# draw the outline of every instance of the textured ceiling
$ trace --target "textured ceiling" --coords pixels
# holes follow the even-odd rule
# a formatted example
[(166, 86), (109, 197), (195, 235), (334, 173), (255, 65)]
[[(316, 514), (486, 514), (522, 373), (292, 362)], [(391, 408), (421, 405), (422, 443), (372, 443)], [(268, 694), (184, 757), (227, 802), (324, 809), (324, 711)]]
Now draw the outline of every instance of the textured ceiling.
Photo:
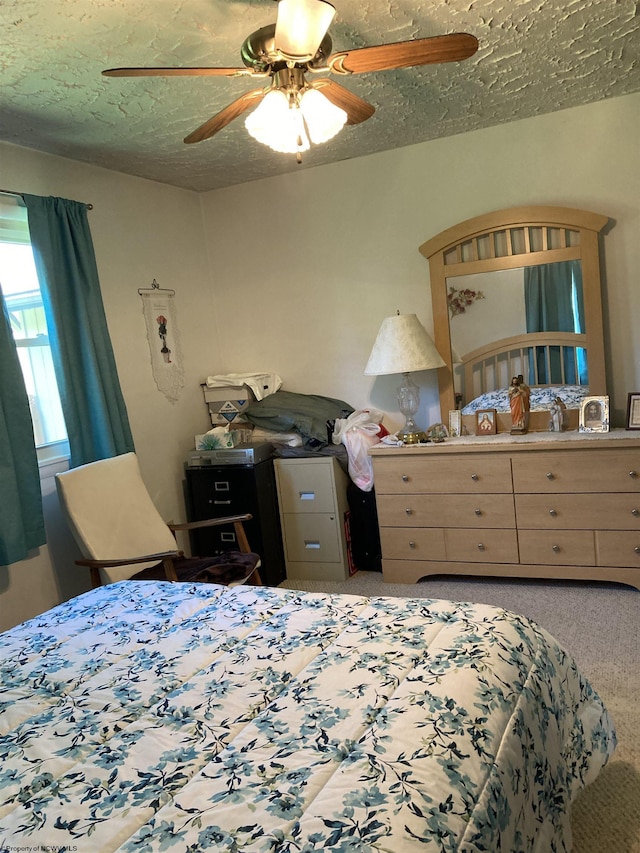
[(477, 55), (463, 62), (334, 78), (376, 107), (376, 115), (361, 125), (346, 128), (334, 139), (305, 153), (301, 167), (291, 155), (275, 154), (249, 137), (240, 118), (210, 140), (186, 146), (182, 138), (256, 83), (248, 78), (103, 78), (100, 72), (108, 67), (148, 65), (204, 65), (241, 66), (239, 47), (249, 33), (276, 20), (274, 0), (0, 0), (0, 138), (5, 141), (189, 189), (204, 191), (399, 147), (635, 92), (640, 90), (640, 3), (633, 0), (358, 0), (335, 0), (337, 15), (330, 30), (334, 51), (456, 32), (470, 32), (480, 40)]

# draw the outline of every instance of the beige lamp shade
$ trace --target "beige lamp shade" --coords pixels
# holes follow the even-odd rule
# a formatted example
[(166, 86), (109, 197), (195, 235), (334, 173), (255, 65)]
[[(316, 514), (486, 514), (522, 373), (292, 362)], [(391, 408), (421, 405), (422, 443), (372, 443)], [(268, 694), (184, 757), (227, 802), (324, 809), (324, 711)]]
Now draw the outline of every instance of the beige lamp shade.
[(435, 345), (415, 314), (398, 314), (383, 320), (364, 372), (365, 375), (380, 375), (399, 374), (441, 367), (446, 365)]

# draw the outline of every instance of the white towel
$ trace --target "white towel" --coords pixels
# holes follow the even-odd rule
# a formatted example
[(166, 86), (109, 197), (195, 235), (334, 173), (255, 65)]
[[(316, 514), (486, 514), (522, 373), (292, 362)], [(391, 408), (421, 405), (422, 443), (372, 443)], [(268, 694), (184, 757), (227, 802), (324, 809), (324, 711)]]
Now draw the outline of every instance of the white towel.
[(250, 388), (257, 400), (261, 400), (265, 397), (276, 392), (282, 386), (282, 380), (276, 373), (230, 373), (219, 375), (211, 376), (206, 379), (206, 384), (208, 388), (212, 388), (228, 386), (236, 387), (240, 388), (245, 385)]

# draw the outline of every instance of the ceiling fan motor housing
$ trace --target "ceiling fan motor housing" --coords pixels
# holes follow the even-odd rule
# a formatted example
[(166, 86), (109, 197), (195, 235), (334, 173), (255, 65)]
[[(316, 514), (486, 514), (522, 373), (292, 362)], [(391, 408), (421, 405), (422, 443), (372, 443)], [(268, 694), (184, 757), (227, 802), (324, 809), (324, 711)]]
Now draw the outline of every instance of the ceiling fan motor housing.
[[(248, 67), (261, 72), (271, 69), (276, 70), (287, 66), (287, 58), (275, 47), (275, 31), (276, 25), (272, 24), (255, 31), (246, 38), (241, 48), (241, 55), (243, 63)], [(328, 33), (324, 37), (313, 59), (295, 64), (300, 67), (309, 68), (326, 66), (329, 57), (332, 51), (332, 40)]]

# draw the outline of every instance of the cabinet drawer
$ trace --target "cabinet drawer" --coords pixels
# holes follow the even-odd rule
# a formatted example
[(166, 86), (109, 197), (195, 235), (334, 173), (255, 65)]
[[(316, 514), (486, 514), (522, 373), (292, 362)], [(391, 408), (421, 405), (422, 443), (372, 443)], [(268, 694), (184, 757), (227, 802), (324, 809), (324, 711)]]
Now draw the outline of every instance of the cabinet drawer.
[(278, 477), (278, 489), (281, 511), (285, 513), (323, 513), (336, 511), (333, 472), (334, 459), (330, 457), (319, 460), (276, 460), (276, 466)]
[(383, 527), (380, 529), (382, 552), (384, 559), (426, 560), (445, 560), (444, 531), (440, 528), (387, 528)]
[(549, 495), (515, 495), (518, 529), (576, 529), (581, 530), (603, 528), (611, 530), (640, 530), (640, 496), (632, 494), (601, 494)]
[(388, 527), (481, 527), (507, 528), (515, 527), (515, 518), (512, 494), (470, 495), (395, 495), (383, 494), (377, 496), (378, 513), (380, 525)]
[(516, 531), (501, 529), (466, 529), (449, 529), (444, 531), (445, 535), (445, 545), (447, 560), (462, 562), (485, 562), (518, 563), (518, 547)]
[(283, 531), (286, 561), (323, 562), (336, 562), (341, 561), (340, 532), (335, 515), (323, 514), (312, 515), (304, 513), (296, 513), (283, 515), (284, 527)]
[(640, 451), (631, 449), (625, 449), (618, 451), (586, 451), (546, 453), (534, 453), (524, 456), (515, 455), (512, 461), (514, 488), (518, 493), (599, 492), (640, 492)]
[(595, 565), (595, 557), (594, 536), (592, 530), (560, 530), (556, 531), (520, 530), (518, 534), (520, 558), (522, 563), (528, 563), (546, 565)]
[(635, 567), (640, 568), (640, 533), (623, 531), (617, 532), (597, 530), (595, 534), (596, 550), (596, 562), (597, 566), (618, 567)]
[(444, 493), (449, 494), (472, 493), (511, 493), (512, 485), (510, 459), (504, 456), (476, 457), (470, 455), (434, 459), (401, 457), (382, 459), (374, 458), (374, 471), (376, 494), (390, 493), (395, 494)]
[(257, 514), (257, 493), (255, 469), (244, 469), (232, 466), (212, 469), (190, 470), (187, 473), (193, 517), (191, 521), (245, 513)]

